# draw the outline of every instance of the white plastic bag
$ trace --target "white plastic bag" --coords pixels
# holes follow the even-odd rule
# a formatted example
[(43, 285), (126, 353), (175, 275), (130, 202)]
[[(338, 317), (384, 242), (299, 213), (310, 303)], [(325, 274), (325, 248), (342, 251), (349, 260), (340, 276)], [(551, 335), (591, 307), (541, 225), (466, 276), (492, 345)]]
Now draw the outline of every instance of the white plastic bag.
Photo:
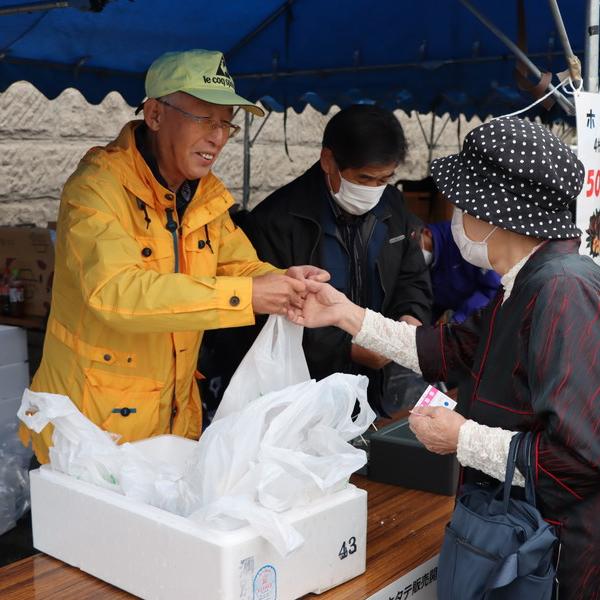
[[(208, 427), (182, 473), (158, 460), (147, 459), (131, 444), (117, 445), (115, 438), (92, 423), (64, 396), (25, 391), (18, 415), (27, 426), (39, 433), (50, 421), (54, 425), (53, 444), (49, 454), (52, 468), (214, 527), (234, 529), (249, 523), (284, 556), (303, 544), (303, 538), (279, 513), (311, 502), (344, 487), (352, 473), (366, 464), (366, 453), (347, 442), (366, 430), (375, 417), (367, 401), (367, 377), (336, 373), (318, 383), (309, 379), (302, 348), (302, 329), (273, 316), (240, 366), (229, 389), (229, 398), (219, 418)], [(360, 410), (352, 419), (357, 399)]]
[(27, 389), (23, 394), (21, 406), (17, 415), (29, 428), (39, 433), (51, 422), (54, 428), (49, 456), (52, 469), (65, 473), (87, 482), (104, 487), (153, 506), (176, 512), (185, 493), (180, 488), (181, 473), (168, 464), (158, 461), (150, 461), (131, 444), (117, 445), (117, 436), (101, 429), (82, 414), (67, 396), (55, 394), (33, 392)]
[(238, 411), (245, 407), (247, 403), (267, 393), (279, 390), (291, 385), (309, 380), (310, 375), (302, 348), (303, 327), (293, 324), (282, 316), (271, 315), (268, 319), (252, 346), (238, 367), (231, 380), (216, 411), (213, 421)]
[[(352, 473), (362, 467), (367, 460), (364, 452), (347, 442), (366, 430), (376, 416), (367, 403), (367, 377), (337, 373), (319, 382), (307, 381), (257, 398), (244, 409), (222, 418), (207, 428), (189, 462), (184, 477), (191, 489), (193, 501), (183, 512), (195, 520), (226, 529), (234, 528), (246, 520), (283, 555), (287, 555), (303, 542), (298, 532), (277, 513), (308, 504), (344, 487)], [(360, 409), (355, 421), (351, 419), (357, 399)]]
[(28, 467), (32, 455), (31, 451), (23, 446), (18, 438), (16, 420), (0, 425), (0, 535), (15, 527), (18, 521), (29, 508), (30, 501)]
[(116, 443), (112, 436), (88, 420), (66, 396), (55, 394), (33, 392), (26, 388), (23, 394), (22, 401), (17, 416), (32, 430), (39, 433), (50, 423), (54, 424), (53, 444), (49, 451), (50, 461), (53, 469), (72, 475), (78, 478), (103, 487), (114, 489), (118, 487), (119, 454)]

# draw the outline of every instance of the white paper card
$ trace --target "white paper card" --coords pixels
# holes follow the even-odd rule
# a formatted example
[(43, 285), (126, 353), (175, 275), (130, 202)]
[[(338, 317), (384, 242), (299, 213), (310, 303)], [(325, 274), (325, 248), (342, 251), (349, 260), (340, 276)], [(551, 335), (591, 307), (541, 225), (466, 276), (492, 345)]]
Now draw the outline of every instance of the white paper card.
[(447, 408), (453, 411), (457, 404), (457, 403), (438, 389), (430, 385), (428, 386), (415, 405), (412, 410), (422, 407), (431, 407), (438, 406)]

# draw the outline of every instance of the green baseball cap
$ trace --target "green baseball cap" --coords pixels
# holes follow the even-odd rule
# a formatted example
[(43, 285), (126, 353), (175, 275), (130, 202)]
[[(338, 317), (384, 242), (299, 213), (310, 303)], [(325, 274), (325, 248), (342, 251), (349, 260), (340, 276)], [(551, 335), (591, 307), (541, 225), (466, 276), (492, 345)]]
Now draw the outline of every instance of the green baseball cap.
[(238, 106), (255, 115), (263, 117), (265, 113), (261, 108), (235, 93), (234, 82), (228, 71), (222, 52), (199, 49), (180, 52), (167, 52), (154, 61), (148, 70), (145, 81), (145, 89), (147, 98), (159, 98), (178, 91), (184, 92), (204, 101), (219, 105)]

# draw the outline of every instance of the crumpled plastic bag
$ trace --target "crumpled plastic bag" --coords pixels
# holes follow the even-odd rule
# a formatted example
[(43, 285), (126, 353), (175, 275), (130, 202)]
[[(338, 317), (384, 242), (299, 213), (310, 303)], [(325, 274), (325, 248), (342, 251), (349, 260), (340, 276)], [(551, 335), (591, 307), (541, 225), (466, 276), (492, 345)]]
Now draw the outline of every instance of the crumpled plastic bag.
[[(115, 436), (94, 425), (64, 396), (25, 391), (18, 417), (29, 427), (38, 432), (51, 422), (54, 429), (50, 459), (52, 468), (205, 524), (222, 529), (236, 529), (249, 523), (284, 556), (303, 544), (302, 536), (279, 514), (292, 508), (302, 506), (345, 487), (350, 475), (366, 463), (366, 453), (347, 442), (367, 430), (376, 416), (367, 403), (368, 378), (362, 376), (335, 374), (318, 382), (309, 379), (302, 347), (302, 328), (272, 316), (235, 374), (226, 404), (216, 420), (207, 428), (184, 469), (149, 459), (131, 444), (117, 445)], [(354, 413), (357, 399), (360, 410)]]
[[(277, 514), (293, 508), (303, 506), (345, 487), (351, 474), (366, 463), (366, 453), (347, 442), (363, 433), (374, 420), (375, 415), (367, 403), (367, 377), (336, 373), (318, 382), (313, 380), (294, 385), (258, 398), (242, 410), (214, 422), (207, 428), (189, 462), (184, 476), (192, 491), (193, 505), (182, 506), (182, 511), (196, 521), (229, 530), (247, 521), (283, 555), (287, 555), (302, 544), (303, 540), (299, 533)], [(357, 399), (360, 409), (353, 422), (352, 417)]]
[(24, 448), (17, 436), (17, 421), (2, 425), (0, 429), (0, 535), (14, 528), (18, 520), (26, 513), (30, 506), (30, 491), (28, 469), (32, 454), (31, 450)]
[(134, 446), (129, 444), (117, 445), (118, 436), (104, 431), (84, 416), (66, 395), (33, 392), (27, 389), (23, 394), (21, 406), (17, 415), (26, 426), (39, 433), (47, 424), (52, 423), (54, 427), (53, 444), (48, 453), (52, 469), (68, 474), (78, 479), (118, 492), (135, 499), (173, 512), (179, 503), (181, 494), (177, 487), (182, 473), (164, 462), (150, 461)]

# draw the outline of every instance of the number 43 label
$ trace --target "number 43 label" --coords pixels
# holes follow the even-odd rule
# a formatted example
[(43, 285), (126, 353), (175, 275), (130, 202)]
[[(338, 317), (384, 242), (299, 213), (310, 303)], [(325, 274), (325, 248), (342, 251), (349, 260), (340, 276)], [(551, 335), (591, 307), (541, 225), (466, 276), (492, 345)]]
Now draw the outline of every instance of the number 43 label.
[(350, 537), (346, 542), (344, 540), (338, 553), (340, 560), (346, 559), (344, 558), (355, 553), (357, 549), (356, 542), (356, 537)]

